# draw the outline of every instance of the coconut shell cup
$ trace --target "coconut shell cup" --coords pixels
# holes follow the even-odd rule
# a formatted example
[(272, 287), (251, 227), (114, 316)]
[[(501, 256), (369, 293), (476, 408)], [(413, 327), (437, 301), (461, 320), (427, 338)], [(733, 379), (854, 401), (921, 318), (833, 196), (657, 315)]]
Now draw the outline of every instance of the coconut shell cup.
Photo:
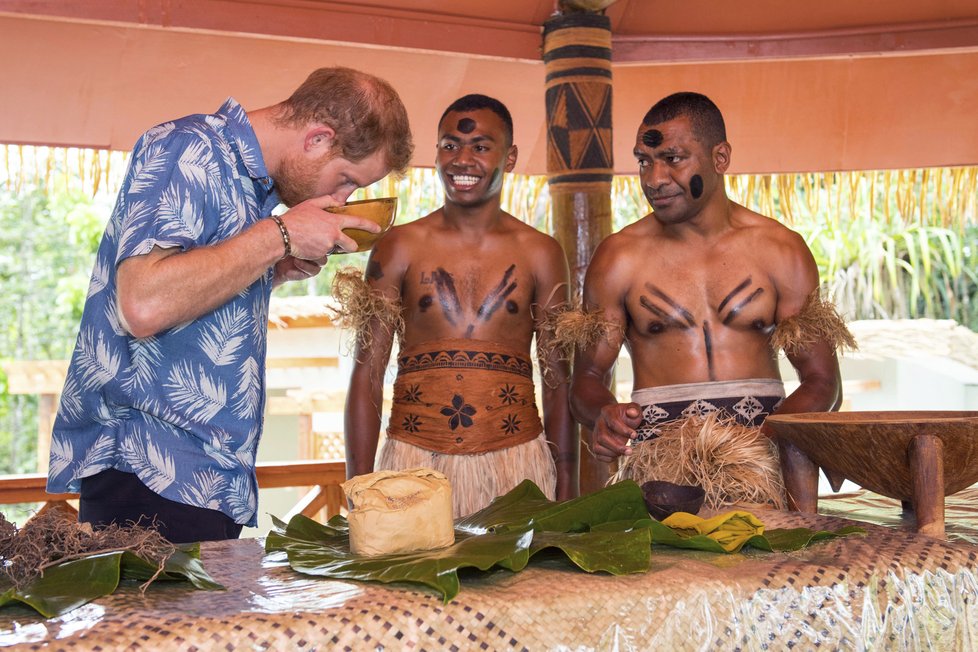
[(647, 508), (651, 516), (660, 521), (677, 512), (685, 512), (695, 515), (703, 505), (705, 498), (705, 492), (702, 487), (693, 485), (680, 485), (664, 481), (647, 481), (641, 486)]
[[(326, 208), (325, 210), (333, 214), (352, 215), (367, 219), (379, 225), (382, 229), (378, 234), (359, 229), (349, 228), (343, 229), (345, 233), (357, 242), (358, 246), (357, 253), (370, 250), (377, 240), (393, 226), (396, 214), (397, 197), (390, 197), (349, 202), (343, 205)], [(338, 248), (334, 248), (333, 253), (348, 253)]]

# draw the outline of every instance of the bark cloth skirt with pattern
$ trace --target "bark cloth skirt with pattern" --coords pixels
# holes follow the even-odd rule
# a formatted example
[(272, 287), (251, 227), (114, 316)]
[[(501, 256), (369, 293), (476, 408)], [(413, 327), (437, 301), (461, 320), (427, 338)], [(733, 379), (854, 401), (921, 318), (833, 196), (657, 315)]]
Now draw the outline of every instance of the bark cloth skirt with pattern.
[(454, 517), (465, 516), (486, 506), (496, 497), (507, 492), (525, 479), (531, 479), (551, 499), (555, 497), (556, 472), (535, 400), (532, 360), (527, 355), (506, 345), (478, 340), (457, 339), (427, 342), (401, 351), (398, 357), (398, 373), (394, 384), (393, 403), (387, 434), (377, 467), (384, 470), (402, 470), (421, 467), (432, 468), (445, 474), (452, 485)]

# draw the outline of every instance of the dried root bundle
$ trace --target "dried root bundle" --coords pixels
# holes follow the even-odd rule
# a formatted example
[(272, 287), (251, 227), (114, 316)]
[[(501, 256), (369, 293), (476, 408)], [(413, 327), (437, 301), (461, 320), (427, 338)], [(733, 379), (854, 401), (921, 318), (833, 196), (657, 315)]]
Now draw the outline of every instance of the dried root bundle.
[(845, 350), (857, 350), (857, 342), (849, 330), (831, 302), (823, 301), (816, 290), (807, 299), (805, 304), (799, 313), (780, 322), (772, 335), (771, 344), (776, 349), (782, 349), (788, 354), (799, 352), (820, 341), (827, 341), (834, 349)]
[(347, 267), (337, 271), (332, 286), (332, 295), (338, 306), (333, 309), (334, 314), (333, 319), (342, 327), (353, 331), (355, 344), (365, 353), (371, 349), (373, 342), (373, 330), (374, 325), (399, 339), (403, 334), (405, 325), (399, 301), (373, 289), (363, 277), (361, 271), (354, 267)]
[(632, 455), (622, 459), (622, 465), (613, 480), (630, 478), (641, 484), (650, 480), (662, 480), (678, 484), (702, 486), (706, 494), (705, 505), (713, 510), (728, 505), (765, 505), (785, 509), (785, 494), (776, 445), (756, 427), (744, 426), (735, 420), (714, 412), (702, 417), (697, 416), (664, 425), (660, 437), (636, 444)]
[(54, 565), (94, 554), (126, 550), (133, 553), (145, 560), (157, 564), (158, 575), (177, 548), (161, 536), (157, 530), (137, 525), (118, 526), (114, 524), (94, 531), (89, 524), (79, 524), (73, 515), (51, 508), (31, 518), (22, 528), (17, 528), (0, 513), (0, 583), (9, 583), (20, 589), (43, 575), (45, 570)]

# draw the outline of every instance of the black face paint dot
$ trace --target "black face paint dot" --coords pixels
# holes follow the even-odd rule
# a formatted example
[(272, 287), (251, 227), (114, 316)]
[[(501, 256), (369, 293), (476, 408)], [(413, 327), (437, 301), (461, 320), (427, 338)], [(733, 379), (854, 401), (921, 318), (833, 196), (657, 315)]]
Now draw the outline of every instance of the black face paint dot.
[(469, 118), (463, 118), (457, 122), (457, 130), (463, 133), (467, 134), (472, 132), (476, 127), (476, 123), (473, 119)]
[(506, 304), (506, 310), (511, 314), (516, 314), (519, 312), (519, 308), (516, 302), (511, 300), (507, 300), (505, 306)]
[(433, 299), (431, 295), (424, 295), (419, 301), (419, 306), (422, 312), (426, 311), (433, 303)]
[(663, 141), (663, 135), (658, 129), (648, 129), (642, 136), (642, 142), (647, 146), (653, 148), (658, 147)]
[(752, 326), (757, 330), (762, 331), (767, 327), (762, 319), (757, 319), (752, 322)]
[(652, 322), (648, 325), (647, 330), (648, 332), (654, 334), (663, 332), (665, 329), (665, 325), (661, 322)]
[(694, 175), (690, 181), (690, 190), (691, 194), (694, 199), (698, 199), (703, 193), (704, 188), (703, 185), (703, 178), (699, 175)]

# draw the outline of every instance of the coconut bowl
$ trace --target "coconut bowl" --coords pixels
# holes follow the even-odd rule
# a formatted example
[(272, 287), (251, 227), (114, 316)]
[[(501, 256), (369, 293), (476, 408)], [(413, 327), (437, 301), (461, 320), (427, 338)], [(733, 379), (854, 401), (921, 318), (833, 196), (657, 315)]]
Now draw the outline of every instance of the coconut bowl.
[(703, 505), (705, 498), (705, 492), (703, 488), (695, 485), (680, 485), (664, 481), (647, 481), (641, 486), (648, 511), (656, 519), (660, 521), (677, 512), (685, 512), (695, 515)]
[[(382, 230), (378, 233), (372, 233), (364, 230), (352, 228), (347, 228), (343, 231), (358, 243), (357, 252), (369, 251), (376, 241), (393, 226), (396, 214), (397, 198), (391, 197), (348, 202), (341, 206), (330, 207), (325, 210), (331, 213), (345, 215), (352, 215), (364, 218), (378, 224)], [(337, 247), (332, 253), (346, 253)]]

